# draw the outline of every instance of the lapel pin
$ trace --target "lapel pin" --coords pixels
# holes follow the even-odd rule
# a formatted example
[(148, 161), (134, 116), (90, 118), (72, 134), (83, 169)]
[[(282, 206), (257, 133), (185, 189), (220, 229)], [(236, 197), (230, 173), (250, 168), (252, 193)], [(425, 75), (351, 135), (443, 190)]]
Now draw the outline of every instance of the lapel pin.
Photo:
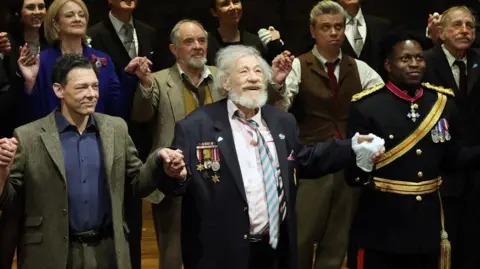
[(285, 136), (283, 134), (279, 134), (279, 138), (283, 140), (284, 138), (285, 140)]
[(219, 142), (223, 141), (223, 137), (218, 137), (217, 141)]

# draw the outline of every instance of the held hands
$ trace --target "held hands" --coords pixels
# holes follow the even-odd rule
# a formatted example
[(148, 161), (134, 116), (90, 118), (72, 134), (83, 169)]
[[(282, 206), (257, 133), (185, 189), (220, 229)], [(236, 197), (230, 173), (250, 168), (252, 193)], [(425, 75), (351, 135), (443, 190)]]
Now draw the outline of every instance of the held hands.
[(147, 76), (151, 73), (150, 69), (152, 65), (152, 63), (148, 58), (144, 57), (135, 57), (135, 58), (131, 60), (125, 69), (126, 72), (132, 75), (134, 75), (138, 76), (141, 80)]
[(441, 27), (441, 20), (442, 16), (435, 12), (432, 16), (432, 14), (429, 14), (428, 22), (427, 26), (428, 32), (432, 41), (436, 44), (439, 40), (440, 39)]
[(11, 51), (11, 44), (6, 32), (0, 32), (0, 53), (6, 53)]
[(6, 179), (7, 179), (14, 160), (17, 149), (18, 141), (14, 138), (3, 138), (1, 139), (0, 140), (0, 194)]
[(167, 148), (162, 148), (158, 153), (159, 158), (163, 163), (163, 167), (166, 174), (170, 177), (176, 178), (180, 181), (186, 180), (187, 172), (186, 165), (185, 165), (183, 153), (181, 150), (174, 150)]
[(277, 56), (275, 58), (272, 62), (272, 69), (273, 73), (272, 78), (273, 82), (279, 85), (283, 84), (286, 78), (292, 69), (292, 64), (295, 57), (288, 51), (283, 52)]
[(360, 135), (357, 133), (352, 139), (352, 148), (356, 155), (357, 166), (363, 170), (367, 172), (371, 172), (375, 163), (379, 161), (385, 151), (384, 140), (372, 134), (366, 135)]

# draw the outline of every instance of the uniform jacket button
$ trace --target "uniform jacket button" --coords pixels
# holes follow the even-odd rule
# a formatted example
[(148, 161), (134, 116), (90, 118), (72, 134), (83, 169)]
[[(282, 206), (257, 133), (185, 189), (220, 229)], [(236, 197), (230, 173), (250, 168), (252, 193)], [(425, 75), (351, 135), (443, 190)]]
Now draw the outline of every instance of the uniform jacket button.
[(248, 235), (246, 233), (244, 236), (245, 241), (246, 240), (248, 239)]
[(248, 211), (248, 207), (244, 207), (244, 212), (247, 212)]
[(360, 181), (360, 177), (356, 177), (355, 180), (356, 183), (359, 183)]
[(419, 157), (422, 153), (422, 150), (421, 149), (417, 149), (416, 152), (416, 153)]
[(421, 171), (417, 173), (418, 177), (421, 178), (423, 177), (423, 171), (422, 173)]
[(64, 236), (64, 241), (67, 242), (68, 240), (68, 236)]
[(67, 215), (67, 210), (65, 209), (62, 210), (63, 215)]
[(389, 137), (389, 139), (394, 139), (394, 135), (392, 134), (390, 134)]
[(422, 198), (419, 194), (417, 197), (416, 195), (416, 200), (420, 202), (421, 200), (422, 202)]

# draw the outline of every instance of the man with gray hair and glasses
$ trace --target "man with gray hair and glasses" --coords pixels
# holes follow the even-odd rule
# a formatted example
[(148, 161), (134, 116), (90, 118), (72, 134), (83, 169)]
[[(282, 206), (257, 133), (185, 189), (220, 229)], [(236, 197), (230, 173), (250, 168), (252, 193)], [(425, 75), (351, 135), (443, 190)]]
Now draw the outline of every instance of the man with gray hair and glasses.
[[(220, 50), (217, 56), (217, 69), (214, 89), (226, 99), (201, 107), (176, 124), (172, 147), (156, 151), (164, 166), (163, 174), (159, 175), (159, 189), (169, 196), (183, 196), (182, 209), (182, 253), (185, 269), (298, 269), (297, 261), (295, 204), (296, 196), (296, 177), (315, 178), (336, 171), (354, 162), (356, 158), (352, 147), (359, 147), (367, 153), (356, 157), (373, 164), (383, 151), (382, 145), (376, 146), (371, 141), (378, 138), (373, 135), (368, 136), (356, 134), (352, 139), (338, 140), (306, 146), (300, 142), (295, 118), (291, 114), (281, 111), (266, 103), (268, 96), (267, 88), (272, 77), (286, 76), (292, 67), (286, 60), (274, 62), (273, 71), (255, 48), (240, 45), (233, 45)], [(316, 203), (317, 199), (312, 199), (311, 204)]]
[[(176, 58), (176, 63), (171, 67), (149, 75), (148, 65), (137, 69), (137, 74), (141, 82), (135, 96), (132, 114), (132, 121), (151, 123), (152, 147), (152, 151), (158, 147), (162, 148), (170, 146), (173, 139), (175, 123), (185, 117), (199, 107), (216, 101), (221, 98), (216, 92), (211, 91), (213, 84), (213, 76), (215, 72), (215, 67), (206, 65), (207, 47), (207, 33), (199, 22), (192, 20), (182, 20), (175, 25), (171, 32), (169, 49)], [(160, 258), (159, 268), (164, 269), (181, 269), (180, 236), (180, 217), (181, 199), (176, 197), (166, 197), (163, 193), (156, 191), (145, 200), (152, 202), (152, 210), (157, 239)]]
[[(275, 77), (272, 82), (284, 88), (285, 98), (279, 105), (293, 114), (298, 122), (300, 140), (307, 145), (348, 137), (352, 134), (347, 134), (347, 126), (350, 104), (353, 95), (363, 90), (375, 87), (383, 87), (383, 82), (379, 75), (363, 61), (355, 59), (342, 52), (341, 46), (345, 38), (346, 11), (334, 1), (321, 1), (310, 10), (310, 32), (317, 43), (311, 51), (293, 60), (291, 72), (286, 77)], [(297, 213), (298, 218), (299, 269), (340, 269), (347, 250), (349, 231), (359, 193), (345, 183), (342, 171), (334, 174), (327, 175), (321, 180), (304, 180), (300, 177), (298, 189)], [(289, 55), (285, 53), (278, 56), (274, 61), (287, 60)], [(316, 260), (313, 266), (312, 256)]]

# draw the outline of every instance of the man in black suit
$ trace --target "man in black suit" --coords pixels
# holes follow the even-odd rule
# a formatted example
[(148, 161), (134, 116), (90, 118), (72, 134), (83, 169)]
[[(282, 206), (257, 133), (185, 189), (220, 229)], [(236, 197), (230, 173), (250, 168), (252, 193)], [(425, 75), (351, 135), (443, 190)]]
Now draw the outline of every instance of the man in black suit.
[[(440, 37), (443, 44), (438, 44), (432, 49), (425, 53), (425, 58), (427, 65), (427, 71), (423, 80), (443, 87), (450, 88), (455, 92), (455, 101), (463, 127), (463, 135), (460, 139), (463, 144), (470, 146), (479, 145), (478, 136), (480, 129), (479, 125), (480, 113), (479, 101), (480, 97), (480, 54), (478, 50), (471, 47), (475, 39), (475, 20), (470, 10), (464, 6), (455, 6), (442, 13), (440, 25)], [(478, 212), (480, 185), (477, 181), (480, 176), (480, 170), (472, 172), (462, 171), (448, 174), (441, 189), (445, 213), (446, 228), (452, 244), (452, 269), (460, 268), (465, 269), (476, 268), (480, 267), (480, 259), (476, 253), (480, 236), (477, 228), (480, 223), (480, 216)]]
[(342, 52), (352, 57), (362, 60), (376, 70), (383, 70), (383, 62), (379, 54), (379, 43), (384, 32), (386, 32), (390, 25), (390, 21), (379, 17), (363, 14), (361, 7), (361, 0), (337, 0), (347, 13), (346, 18), (345, 33), (346, 39), (342, 45)]
[[(374, 136), (355, 135), (351, 140), (336, 140), (307, 147), (301, 144), (295, 119), (292, 115), (265, 104), (267, 99), (267, 86), (272, 76), (270, 67), (254, 48), (241, 45), (233, 45), (220, 50), (217, 57), (216, 89), (227, 98), (215, 103), (201, 107), (192, 113), (184, 120), (177, 122), (172, 149), (161, 149), (158, 153), (163, 161), (166, 175), (160, 177), (160, 190), (167, 195), (182, 195), (182, 255), (186, 269), (262, 269), (297, 268), (296, 219), (295, 210), (297, 174), (300, 178), (316, 178), (339, 170), (355, 160), (352, 146), (356, 144), (368, 152), (362, 160), (375, 161), (382, 146), (367, 149), (371, 144), (361, 142), (372, 141)], [(273, 60), (273, 77), (286, 77), (291, 69), (291, 59), (282, 55)], [(178, 156), (182, 152), (185, 160)]]
[[(153, 39), (155, 36), (155, 29), (137, 20), (133, 19), (132, 14), (136, 6), (136, 0), (108, 0), (111, 10), (107, 18), (91, 27), (88, 31), (91, 41), (92, 47), (110, 55), (114, 63), (117, 75), (119, 77), (126, 76), (124, 70), (131, 60), (137, 56), (151, 59), (153, 52)], [(142, 216), (142, 200), (129, 197), (131, 192), (127, 191), (125, 199), (125, 212), (130, 231), (129, 237), (130, 251), (133, 269), (140, 268), (141, 262), (141, 246)], [(135, 91), (131, 91), (132, 95), (126, 99), (126, 104), (128, 113), (125, 119), (129, 125), (129, 132), (139, 152), (139, 156), (144, 161), (151, 147), (150, 136), (148, 133), (148, 125), (129, 122), (129, 117)], [(132, 87), (137, 87), (137, 80), (132, 80)], [(152, 65), (152, 69), (156, 68)]]

